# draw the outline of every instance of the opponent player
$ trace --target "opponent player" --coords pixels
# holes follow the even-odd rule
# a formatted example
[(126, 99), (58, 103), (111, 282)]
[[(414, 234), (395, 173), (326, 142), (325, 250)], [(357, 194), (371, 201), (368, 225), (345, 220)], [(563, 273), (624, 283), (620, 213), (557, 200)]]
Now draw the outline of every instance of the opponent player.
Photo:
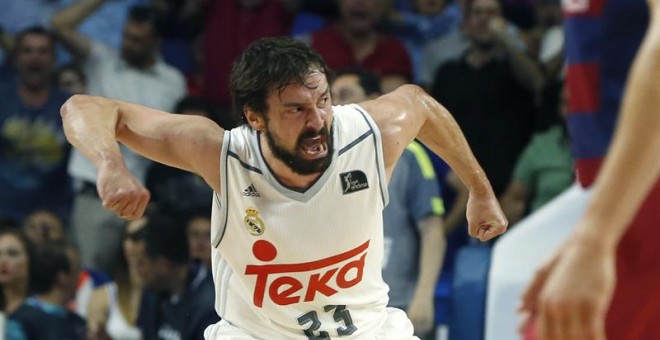
[(567, 29), (569, 72), (569, 88), (579, 107), (594, 114), (576, 115), (572, 118), (572, 130), (576, 137), (580, 182), (589, 185), (595, 174), (599, 161), (587, 158), (589, 151), (603, 151), (606, 145), (597, 144), (607, 140), (610, 135), (629, 64), (646, 29), (648, 9), (651, 21), (630, 73), (621, 109), (621, 116), (611, 148), (593, 188), (593, 196), (575, 231), (554, 258), (539, 270), (524, 295), (522, 309), (527, 316), (522, 328), (528, 339), (556, 340), (589, 339), (660, 339), (660, 248), (657, 242), (660, 224), (660, 183), (657, 178), (660, 171), (660, 115), (658, 111), (660, 104), (657, 81), (660, 77), (660, 3), (656, 0), (649, 1), (650, 8), (641, 0), (609, 0), (605, 1), (569, 1), (564, 3), (568, 14)]
[(291, 38), (270, 38), (254, 42), (236, 61), (232, 69), (231, 86), (235, 110), (243, 116), (247, 124), (227, 132), (205, 118), (170, 114), (145, 107), (99, 97), (75, 96), (62, 107), (62, 114), (68, 139), (98, 166), (98, 191), (106, 207), (124, 218), (136, 218), (143, 213), (149, 194), (126, 169), (120, 154), (117, 141), (154, 160), (194, 172), (202, 176), (215, 191), (212, 217), (213, 269), (216, 292), (216, 310), (224, 320), (206, 329), (205, 336), (211, 339), (344, 339), (412, 339), (413, 329), (402, 310), (387, 308), (387, 287), (380, 276), (383, 253), (382, 209), (388, 200), (387, 181), (405, 147), (417, 137), (450, 164), (471, 190), (467, 210), (470, 235), (486, 241), (506, 230), (506, 221), (486, 177), (449, 112), (415, 85), (403, 86), (391, 93), (359, 105), (332, 107), (326, 64), (311, 48)]

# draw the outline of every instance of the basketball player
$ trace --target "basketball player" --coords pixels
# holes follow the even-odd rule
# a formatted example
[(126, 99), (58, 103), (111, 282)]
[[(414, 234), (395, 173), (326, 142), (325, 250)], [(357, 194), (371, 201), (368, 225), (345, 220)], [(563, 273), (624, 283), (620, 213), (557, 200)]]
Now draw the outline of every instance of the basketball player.
[(247, 123), (227, 132), (204, 117), (167, 114), (154, 109), (99, 97), (75, 96), (63, 106), (62, 114), (68, 139), (98, 166), (97, 188), (106, 208), (127, 219), (138, 218), (143, 212), (150, 195), (125, 168), (119, 150), (117, 141), (154, 160), (200, 174), (214, 190), (212, 218), (212, 267), (216, 289), (216, 310), (223, 320), (207, 328), (204, 337), (213, 339), (414, 339), (412, 325), (402, 310), (387, 308), (387, 287), (380, 276), (383, 251), (382, 210), (388, 199), (387, 183), (398, 158), (416, 136), (450, 164), (471, 190), (467, 210), (470, 235), (485, 241), (505, 231), (506, 221), (486, 177), (449, 112), (416, 86), (404, 86), (391, 93), (359, 105), (332, 107), (326, 63), (309, 46), (290, 38), (268, 38), (252, 43), (235, 62), (230, 81), (235, 109)]
[[(596, 104), (590, 107), (600, 114), (600, 118), (574, 117), (573, 132), (590, 135), (578, 137), (577, 141), (590, 141), (592, 149), (608, 130), (601, 127), (614, 125), (614, 116), (603, 116), (612, 110), (616, 113), (628, 66), (645, 31), (646, 35), (631, 69), (621, 108), (621, 115), (611, 148), (594, 185), (592, 197), (573, 234), (552, 259), (538, 271), (523, 297), (522, 310), (527, 317), (522, 327), (527, 339), (558, 340), (588, 339), (635, 340), (660, 338), (660, 247), (657, 242), (660, 229), (660, 183), (657, 178), (660, 171), (660, 100), (657, 82), (660, 77), (660, 1), (651, 0), (649, 9), (643, 0), (604, 0), (600, 1), (564, 1), (568, 18), (567, 43), (571, 47), (571, 39), (583, 43), (568, 49), (569, 73), (569, 89), (573, 98), (583, 105)], [(577, 161), (580, 182), (590, 181), (596, 173), (596, 161), (582, 158)], [(582, 93), (579, 81), (593, 79)], [(600, 64), (586, 65), (589, 57), (596, 57)], [(597, 89), (603, 97), (600, 102), (590, 101), (599, 98)], [(600, 88), (594, 86), (600, 77), (602, 84)], [(647, 30), (648, 10), (651, 20)], [(601, 125), (599, 131), (595, 125), (598, 121)], [(588, 144), (577, 145), (578, 149)]]

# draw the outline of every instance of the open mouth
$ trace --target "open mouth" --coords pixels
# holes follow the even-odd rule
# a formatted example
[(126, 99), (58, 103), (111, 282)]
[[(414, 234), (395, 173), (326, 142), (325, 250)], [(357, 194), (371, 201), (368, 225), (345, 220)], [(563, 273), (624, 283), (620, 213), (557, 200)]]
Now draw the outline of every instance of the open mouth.
[(321, 158), (327, 156), (328, 150), (327, 142), (323, 136), (319, 134), (319, 136), (304, 139), (301, 144), (300, 149), (305, 157), (315, 159)]

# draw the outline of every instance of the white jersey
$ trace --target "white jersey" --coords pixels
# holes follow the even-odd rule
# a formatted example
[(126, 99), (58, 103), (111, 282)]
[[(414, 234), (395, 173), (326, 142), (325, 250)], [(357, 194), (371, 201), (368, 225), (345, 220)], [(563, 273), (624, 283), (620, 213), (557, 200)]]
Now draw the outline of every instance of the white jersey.
[(304, 191), (289, 189), (277, 180), (264, 160), (260, 150), (258, 133), (245, 126), (226, 132), (221, 153), (222, 193), (215, 193), (212, 217), (212, 236), (213, 248), (212, 267), (216, 290), (216, 310), (223, 320), (260, 339), (354, 339), (373, 334), (385, 323), (388, 287), (382, 279), (383, 241), (382, 211), (387, 201), (387, 190), (380, 133), (369, 115), (357, 105), (335, 106), (332, 133), (334, 149), (330, 166), (311, 187)]

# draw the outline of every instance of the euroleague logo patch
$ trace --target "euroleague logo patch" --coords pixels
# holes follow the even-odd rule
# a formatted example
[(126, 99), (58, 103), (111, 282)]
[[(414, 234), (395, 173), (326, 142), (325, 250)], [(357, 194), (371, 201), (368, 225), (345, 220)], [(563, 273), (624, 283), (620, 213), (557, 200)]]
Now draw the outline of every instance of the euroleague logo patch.
[(364, 172), (357, 170), (353, 170), (355, 171), (346, 172), (339, 175), (344, 195), (363, 190), (369, 188), (367, 178)]
[(265, 230), (265, 225), (263, 221), (259, 216), (259, 211), (255, 208), (248, 208), (245, 215), (243, 220), (245, 225), (247, 229), (252, 235), (257, 236), (262, 235)]

